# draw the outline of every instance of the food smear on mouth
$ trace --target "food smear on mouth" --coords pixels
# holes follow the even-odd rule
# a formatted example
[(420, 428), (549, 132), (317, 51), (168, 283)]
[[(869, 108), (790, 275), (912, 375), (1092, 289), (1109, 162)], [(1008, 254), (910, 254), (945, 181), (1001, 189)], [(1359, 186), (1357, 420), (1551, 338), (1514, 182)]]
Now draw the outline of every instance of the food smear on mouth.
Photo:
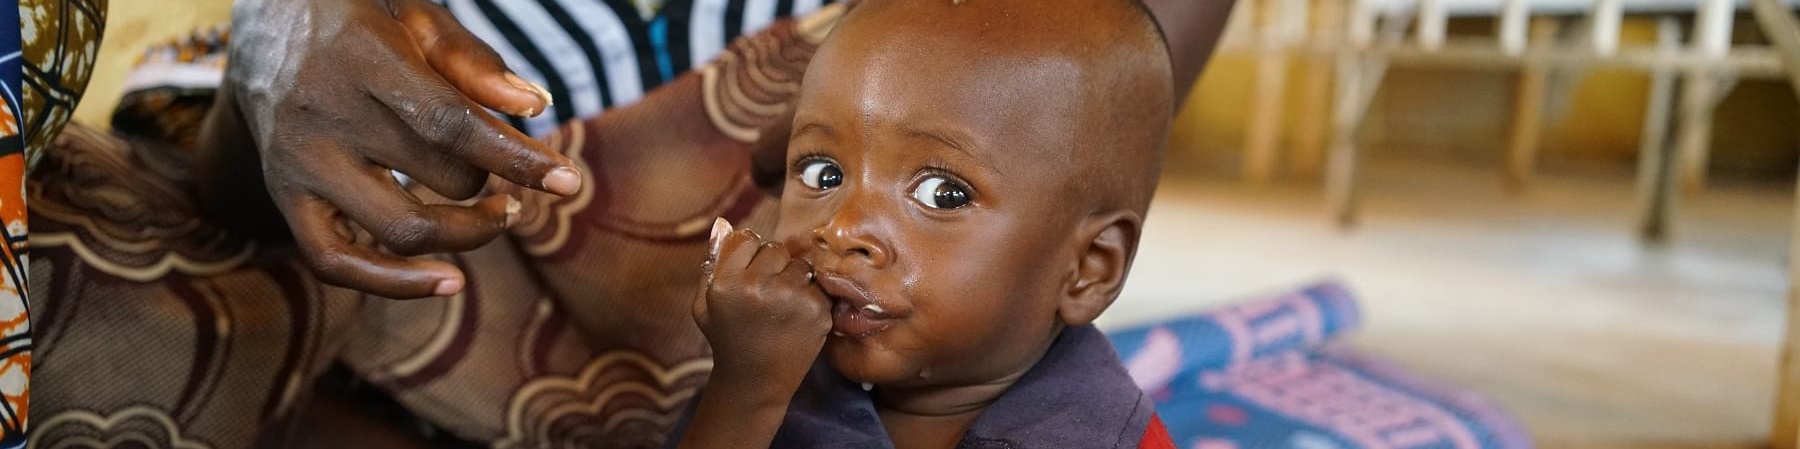
[(832, 310), (833, 326), (833, 335), (840, 337), (864, 338), (884, 330), (888, 327), (890, 318), (883, 314), (884, 310), (877, 307), (866, 306), (859, 308), (847, 300), (834, 298), (835, 303)]

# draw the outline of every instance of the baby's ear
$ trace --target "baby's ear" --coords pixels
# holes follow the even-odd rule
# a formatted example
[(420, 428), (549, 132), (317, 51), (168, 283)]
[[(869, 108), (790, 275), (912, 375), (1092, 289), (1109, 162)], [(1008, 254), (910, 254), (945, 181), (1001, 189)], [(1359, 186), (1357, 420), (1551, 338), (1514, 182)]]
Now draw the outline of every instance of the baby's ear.
[(1064, 287), (1058, 314), (1066, 326), (1078, 326), (1091, 323), (1116, 299), (1122, 288), (1141, 232), (1142, 218), (1136, 212), (1120, 210), (1090, 216), (1080, 224), (1073, 236), (1077, 249), (1076, 257)]

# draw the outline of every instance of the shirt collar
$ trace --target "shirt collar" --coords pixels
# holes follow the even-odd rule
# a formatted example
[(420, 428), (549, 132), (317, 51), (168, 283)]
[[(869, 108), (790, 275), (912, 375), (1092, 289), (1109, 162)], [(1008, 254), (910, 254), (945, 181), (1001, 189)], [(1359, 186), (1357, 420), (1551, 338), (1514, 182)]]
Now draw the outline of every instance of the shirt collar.
[[(1135, 448), (1153, 413), (1152, 403), (1134, 384), (1105, 336), (1091, 325), (1065, 328), (1043, 357), (1025, 375), (979, 415), (958, 446), (973, 448)], [(891, 442), (881, 424), (869, 394), (822, 362), (816, 364), (795, 396), (772, 448), (892, 448)]]

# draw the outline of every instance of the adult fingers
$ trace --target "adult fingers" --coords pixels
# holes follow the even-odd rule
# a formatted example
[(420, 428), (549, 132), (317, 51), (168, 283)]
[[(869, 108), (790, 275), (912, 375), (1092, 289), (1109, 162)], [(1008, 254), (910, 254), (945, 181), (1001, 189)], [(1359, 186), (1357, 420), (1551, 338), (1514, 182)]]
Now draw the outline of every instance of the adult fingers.
[(406, 259), (353, 243), (340, 229), (341, 217), (338, 210), (320, 198), (300, 193), (277, 196), (278, 205), (287, 219), (301, 253), (309, 268), (325, 283), (392, 298), (405, 299), (455, 294), (464, 288), (465, 279), (461, 271), (449, 263), (428, 259)]
[(370, 94), (390, 108), (422, 141), (451, 156), (516, 184), (560, 195), (576, 194), (581, 187), (581, 176), (568, 159), (552, 150), (542, 143), (528, 137), (487, 113), (440, 78), (423, 75), (390, 77), (370, 82)]
[(524, 80), (506, 68), (504, 61), (495, 51), (461, 25), (447, 9), (431, 3), (415, 0), (402, 0), (395, 6), (395, 17), (407, 28), (432, 68), (457, 89), (480, 105), (512, 115), (530, 117), (543, 113), (554, 101), (546, 90)]
[(398, 171), (442, 196), (449, 199), (459, 201), (472, 198), (483, 190), (488, 180), (488, 173), (441, 151), (437, 151), (411, 131), (400, 118), (390, 113), (384, 113), (385, 117), (371, 119), (380, 123), (370, 128), (377, 133), (368, 137), (363, 146), (370, 150), (364, 153), (367, 158), (379, 165)]
[(516, 199), (508, 195), (498, 195), (486, 198), (468, 207), (448, 204), (425, 205), (401, 188), (382, 167), (370, 164), (364, 166), (358, 174), (339, 178), (333, 185), (322, 187), (318, 193), (375, 236), (383, 247), (399, 255), (468, 251), (484, 245), (496, 238), (503, 232), (520, 207)]

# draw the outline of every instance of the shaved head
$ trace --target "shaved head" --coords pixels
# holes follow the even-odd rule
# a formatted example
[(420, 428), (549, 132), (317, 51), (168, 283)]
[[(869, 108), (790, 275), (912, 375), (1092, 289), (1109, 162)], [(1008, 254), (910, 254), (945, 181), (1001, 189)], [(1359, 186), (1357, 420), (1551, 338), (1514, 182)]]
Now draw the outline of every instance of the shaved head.
[[(833, 32), (851, 36), (827, 40), (825, 54), (837, 39), (856, 46), (888, 46), (896, 52), (929, 53), (953, 61), (942, 65), (919, 64), (918, 69), (944, 72), (944, 81), (1029, 87), (1031, 95), (1063, 96), (1066, 108), (1029, 111), (1040, 114), (1068, 114), (1076, 123), (1057, 137), (1064, 144), (1039, 146), (1039, 151), (1059, 148), (1065, 151), (1042, 154), (1018, 154), (1023, 157), (1052, 157), (1068, 164), (1072, 174), (1063, 185), (1067, 193), (1091, 200), (1089, 213), (1117, 207), (1144, 213), (1157, 185), (1174, 107), (1174, 88), (1167, 45), (1156, 21), (1140, 0), (862, 0)], [(998, 89), (978, 89), (993, 108), (1001, 108), (1018, 93)], [(971, 65), (989, 65), (988, 80), (958, 80), (954, 73)]]

